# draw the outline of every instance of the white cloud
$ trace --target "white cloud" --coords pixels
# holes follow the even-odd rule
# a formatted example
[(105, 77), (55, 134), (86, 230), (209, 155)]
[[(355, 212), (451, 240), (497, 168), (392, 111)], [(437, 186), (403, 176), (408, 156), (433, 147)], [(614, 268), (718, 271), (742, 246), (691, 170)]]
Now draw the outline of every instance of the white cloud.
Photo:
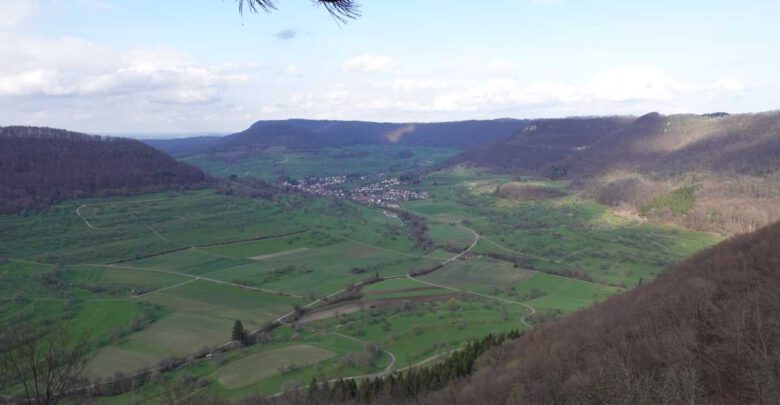
[(398, 78), (388, 85), (395, 90), (405, 91), (438, 90), (446, 89), (448, 86), (447, 81), (441, 79), (423, 78)]
[(343, 66), (345, 70), (355, 70), (369, 72), (389, 71), (399, 66), (396, 60), (388, 56), (367, 53), (357, 56), (351, 58), (346, 61)]
[(487, 65), (489, 69), (496, 71), (505, 72), (515, 70), (523, 66), (518, 63), (510, 62), (503, 59), (497, 59), (492, 61)]
[(0, 0), (0, 9), (3, 9), (0, 13), (0, 29), (3, 29), (13, 27), (17, 25), (27, 18), (36, 13), (38, 9), (38, 2), (35, 0)]
[(4, 62), (0, 62), (0, 96), (96, 96), (129, 95), (159, 102), (184, 104), (208, 102), (217, 100), (223, 87), (239, 84), (249, 80), (245, 75), (232, 69), (200, 65), (181, 53), (167, 48), (156, 48), (138, 49), (122, 53), (86, 41), (70, 38), (63, 38), (50, 41), (25, 38), (19, 40), (26, 46), (0, 47), (0, 56)]
[(512, 116), (516, 117), (607, 114), (640, 114), (653, 110), (676, 112), (681, 110), (694, 111), (700, 108), (694, 101), (706, 96), (721, 101), (724, 96), (745, 91), (748, 87), (740, 80), (723, 80), (710, 83), (681, 80), (669, 72), (648, 65), (629, 65), (616, 67), (580, 81), (538, 80), (498, 75), (486, 64), (481, 74), (449, 76), (445, 78), (407, 77), (384, 81), (361, 79), (332, 84), (333, 89), (321, 92), (313, 91), (291, 97), (285, 102), (267, 104), (263, 111), (278, 117), (295, 116), (342, 118), (362, 118), (377, 117), (381, 119), (408, 120), (410, 116), (425, 120), (458, 119), (481, 117)]
[(301, 76), (301, 69), (296, 65), (291, 65), (287, 67), (286, 67), (284, 71), (284, 73), (290, 76)]

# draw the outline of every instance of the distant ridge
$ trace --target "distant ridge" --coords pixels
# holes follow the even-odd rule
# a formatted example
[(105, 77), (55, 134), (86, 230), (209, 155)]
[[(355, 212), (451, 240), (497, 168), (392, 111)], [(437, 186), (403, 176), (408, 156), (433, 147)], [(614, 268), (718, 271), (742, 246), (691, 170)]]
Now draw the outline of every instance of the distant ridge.
[(616, 170), (635, 170), (646, 174), (667, 175), (683, 171), (704, 170), (715, 172), (729, 171), (750, 174), (780, 169), (780, 112), (729, 115), (725, 113), (672, 115), (668, 116), (653, 112), (637, 118), (621, 117), (547, 119), (530, 121), (523, 129), (512, 136), (470, 151), (457, 159), (458, 163), (491, 168), (521, 174), (539, 174), (553, 166), (565, 168), (569, 176), (578, 177), (606, 173)]
[(63, 200), (84, 197), (152, 192), (178, 188), (202, 187), (207, 183), (207, 177), (200, 169), (177, 160), (136, 140), (95, 136), (58, 129), (35, 127), (12, 126), (0, 128), (0, 213), (8, 213), (28, 209), (40, 209)]
[(326, 147), (343, 147), (355, 145), (372, 145), (393, 144), (422, 147), (442, 147), (465, 150), (484, 143), (509, 137), (524, 127), (527, 121), (511, 119), (479, 120), (437, 123), (384, 123), (374, 122), (290, 119), (286, 120), (258, 121), (245, 131), (223, 137), (209, 138), (198, 137), (163, 140), (144, 140), (147, 144), (179, 157), (189, 156), (201, 153), (240, 151), (258, 151), (273, 147), (284, 147), (290, 149), (306, 149)]

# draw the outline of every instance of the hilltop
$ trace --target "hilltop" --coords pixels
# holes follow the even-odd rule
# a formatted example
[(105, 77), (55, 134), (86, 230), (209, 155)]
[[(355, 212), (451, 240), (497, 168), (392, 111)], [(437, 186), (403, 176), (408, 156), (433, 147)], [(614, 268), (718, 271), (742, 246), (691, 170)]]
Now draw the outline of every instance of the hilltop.
[(310, 149), (326, 147), (336, 148), (359, 145), (393, 145), (431, 147), (444, 147), (464, 150), (483, 143), (509, 137), (525, 126), (526, 121), (522, 120), (506, 119), (436, 123), (381, 123), (375, 122), (291, 119), (283, 120), (259, 121), (244, 131), (223, 137), (200, 137), (165, 140), (144, 140), (150, 145), (179, 157), (211, 152), (244, 152), (259, 151), (273, 147), (284, 147), (290, 149)]
[(49, 128), (13, 126), (0, 128), (0, 202), (0, 213), (8, 213), (28, 209), (40, 209), (67, 199), (107, 195), (143, 193), (170, 189), (199, 187), (205, 184), (207, 177), (200, 169), (177, 160), (136, 140), (95, 136)]

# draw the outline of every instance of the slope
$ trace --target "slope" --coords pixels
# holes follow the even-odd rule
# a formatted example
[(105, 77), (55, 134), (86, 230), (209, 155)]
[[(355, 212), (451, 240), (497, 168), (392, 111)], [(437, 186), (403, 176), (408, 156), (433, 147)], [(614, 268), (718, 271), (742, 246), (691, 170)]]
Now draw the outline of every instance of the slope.
[(39, 209), (66, 199), (112, 194), (126, 194), (158, 191), (174, 188), (189, 188), (203, 186), (207, 179), (204, 173), (199, 169), (175, 159), (138, 141), (128, 139), (93, 136), (56, 129), (32, 127), (0, 127), (0, 213), (16, 212), (25, 209)]

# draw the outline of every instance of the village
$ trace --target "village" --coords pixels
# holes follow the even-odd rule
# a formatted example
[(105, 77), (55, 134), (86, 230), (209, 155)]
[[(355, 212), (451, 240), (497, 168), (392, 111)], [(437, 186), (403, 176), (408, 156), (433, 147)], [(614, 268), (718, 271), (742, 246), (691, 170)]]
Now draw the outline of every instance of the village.
[(352, 181), (366, 181), (368, 176), (357, 177), (337, 176), (329, 177), (311, 177), (300, 180), (288, 180), (277, 183), (280, 187), (296, 189), (300, 191), (322, 197), (337, 199), (346, 199), (378, 207), (393, 209), (401, 208), (398, 203), (407, 201), (427, 199), (431, 195), (427, 192), (410, 190), (400, 187), (402, 183), (398, 178), (387, 179), (371, 184), (350, 189), (338, 187)]

